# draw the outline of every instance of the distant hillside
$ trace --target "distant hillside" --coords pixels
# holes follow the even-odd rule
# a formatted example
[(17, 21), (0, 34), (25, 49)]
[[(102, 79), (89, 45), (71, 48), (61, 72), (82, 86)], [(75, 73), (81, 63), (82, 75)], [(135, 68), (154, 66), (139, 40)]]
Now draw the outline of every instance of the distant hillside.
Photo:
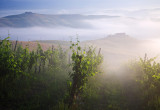
[(57, 45), (70, 46), (70, 42), (68, 41), (54, 40), (38, 40), (33, 42), (45, 43), (50, 44), (54, 44), (55, 45), (56, 44)]
[(103, 54), (104, 58), (104, 62), (115, 68), (118, 68), (121, 64), (136, 58), (142, 57), (143, 58), (146, 52), (149, 56), (154, 57), (158, 54), (158, 46), (157, 49), (154, 45), (155, 43), (148, 40), (139, 40), (129, 36), (124, 33), (117, 33), (117, 34), (106, 36), (108, 37), (96, 40), (88, 41), (81, 43), (84, 45), (92, 45), (98, 49), (101, 48), (101, 53)]
[[(54, 43), (51, 44), (47, 43), (38, 42), (26, 41), (18, 41), (18, 45), (20, 45), (24, 48), (27, 46), (28, 47), (30, 51), (38, 49), (37, 48), (39, 43), (40, 44), (43, 50), (46, 50), (50, 48), (51, 49), (53, 45), (54, 48), (58, 48), (58, 45)], [(14, 49), (16, 42), (17, 41), (9, 41), (12, 42), (12, 48)], [(62, 47), (66, 48), (65, 47), (65, 46), (62, 45)]]
[(93, 27), (90, 24), (85, 22), (85, 20), (100, 19), (102, 19), (115, 18), (120, 16), (116, 16), (98, 15), (89, 15), (71, 14), (67, 14), (55, 15), (39, 14), (30, 12), (26, 12), (18, 15), (5, 16), (7, 17), (0, 18), (0, 27), (14, 27), (18, 28), (31, 27), (54, 27), (61, 26), (77, 28), (86, 28)]
[(105, 48), (117, 48), (117, 49), (121, 48), (126, 49), (131, 48), (129, 49), (134, 48), (137, 46), (140, 46), (138, 45), (142, 42), (141, 41), (129, 36), (129, 35), (124, 34), (126, 33), (117, 33), (113, 35), (108, 35), (107, 37), (100, 39), (91, 41), (87, 41), (87, 43), (93, 44), (99, 46), (103, 46), (101, 47), (105, 46)]
[[(141, 57), (143, 58), (145, 54), (146, 53), (147, 53), (149, 57), (154, 57), (159, 54), (160, 54), (159, 50), (160, 46), (159, 44), (154, 44), (156, 43), (149, 40), (139, 40), (129, 36), (124, 33), (118, 33), (116, 34), (107, 36), (107, 37), (101, 39), (88, 41), (81, 42), (80, 45), (83, 46), (92, 45), (97, 48), (97, 52), (95, 53), (99, 54), (98, 53), (99, 48), (101, 48), (101, 52), (104, 57), (104, 62), (107, 66), (109, 68), (118, 68), (124, 63), (133, 59)], [(45, 50), (52, 47), (52, 45), (56, 48), (60, 45), (64, 48), (69, 49), (70, 43), (69, 41), (65, 41), (49, 40), (41, 40), (39, 41), (24, 42), (19, 41), (23, 46), (24, 47), (27, 45), (29, 45), (29, 49), (32, 50), (36, 49), (37, 45), (37, 42), (39, 42), (44, 50)], [(13, 41), (13, 44), (15, 44), (15, 41)]]
[[(141, 56), (142, 58), (146, 52), (147, 53), (149, 54), (152, 53), (156, 53), (158, 46), (156, 49), (155, 45), (154, 47), (155, 43), (148, 40), (143, 40), (135, 39), (134, 37), (130, 37), (130, 36), (124, 33), (115, 33), (117, 34), (109, 35), (106, 37), (101, 39), (85, 41), (81, 42), (80, 45), (83, 46), (92, 45), (98, 49), (101, 48), (101, 52), (104, 56), (106, 62), (111, 63), (118, 64), (125, 61), (128, 61), (128, 59), (137, 58)], [(40, 41), (35, 41), (46, 45), (60, 45), (64, 47), (69, 48), (70, 44), (70, 42), (68, 41), (48, 40), (38, 40)], [(150, 54), (154, 56), (155, 55), (156, 57), (156, 54)]]

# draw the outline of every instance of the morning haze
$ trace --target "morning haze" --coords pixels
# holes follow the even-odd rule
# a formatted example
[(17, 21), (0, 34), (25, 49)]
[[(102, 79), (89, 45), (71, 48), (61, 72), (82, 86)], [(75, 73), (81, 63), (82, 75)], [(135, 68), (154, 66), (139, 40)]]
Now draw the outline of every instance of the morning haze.
[(0, 3), (0, 85), (0, 109), (9, 110), (94, 110), (160, 110), (160, 72), (160, 65), (159, 61), (160, 49), (160, 0), (84, 0), (12, 0), (1, 0)]

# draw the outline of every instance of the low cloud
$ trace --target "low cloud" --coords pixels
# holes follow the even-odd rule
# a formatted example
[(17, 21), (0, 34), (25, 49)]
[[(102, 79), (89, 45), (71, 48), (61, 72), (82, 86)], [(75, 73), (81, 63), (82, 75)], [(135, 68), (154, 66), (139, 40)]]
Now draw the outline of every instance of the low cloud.
[[(79, 9), (79, 13), (85, 12), (87, 14), (98, 14), (119, 16), (121, 17), (116, 17), (104, 19), (98, 19), (86, 20), (83, 22), (87, 24), (85, 25), (89, 25), (93, 28), (83, 28), (79, 29), (67, 27), (44, 28), (40, 27), (24, 28), (1, 28), (0, 31), (0, 36), (2, 37), (6, 37), (9, 29), (12, 39), (17, 39), (17, 37), (21, 40), (39, 40), (37, 39), (46, 40), (44, 39), (51, 40), (70, 40), (70, 36), (76, 36), (76, 34), (78, 34), (80, 39), (83, 40), (90, 40), (102, 38), (108, 36), (106, 35), (117, 33), (124, 32), (133, 37), (142, 39), (146, 39), (159, 38), (160, 34), (160, 18), (159, 14), (160, 12), (160, 8), (154, 8), (152, 9), (145, 9), (133, 10), (135, 9), (128, 10), (124, 9), (116, 10), (111, 9), (103, 10), (99, 10), (95, 11), (91, 10), (86, 11), (82, 10), (80, 11)], [(60, 11), (59, 9), (59, 13), (74, 13), (77, 11), (73, 10), (64, 10)], [(49, 14), (50, 13), (56, 13), (47, 10), (48, 9), (43, 9), (45, 10), (38, 11), (44, 13), (48, 11)], [(0, 11), (0, 16), (8, 12), (6, 11)], [(19, 13), (24, 10), (17, 10), (16, 13)], [(10, 11), (10, 13), (14, 13), (14, 11)]]
[(97, 39), (105, 37), (110, 34), (119, 33), (124, 32), (136, 38), (144, 39), (157, 38), (160, 36), (160, 22), (154, 21), (150, 19), (144, 19), (142, 20), (138, 19), (134, 19), (121, 17), (119, 18), (102, 19), (96, 20), (88, 20), (84, 21), (92, 26), (92, 28), (79, 28), (81, 29), (75, 28), (64, 27), (46, 28), (41, 27), (23, 28), (1, 28), (0, 31), (0, 36), (7, 36), (9, 29), (12, 39), (17, 39), (18, 36), (19, 40), (39, 40), (37, 39), (46, 40), (69, 40), (70, 38), (70, 36), (74, 36), (77, 34), (78, 34), (80, 39), (83, 40), (90, 40)]

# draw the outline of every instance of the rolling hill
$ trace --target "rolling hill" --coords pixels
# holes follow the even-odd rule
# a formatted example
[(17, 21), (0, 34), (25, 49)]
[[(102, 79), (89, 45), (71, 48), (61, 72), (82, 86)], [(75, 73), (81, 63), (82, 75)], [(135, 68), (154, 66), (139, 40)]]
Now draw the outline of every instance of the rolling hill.
[(117, 34), (110, 35), (104, 38), (90, 41), (86, 41), (81, 44), (86, 45), (92, 45), (98, 49), (101, 48), (101, 53), (103, 54), (104, 58), (104, 64), (105, 62), (108, 68), (109, 66), (114, 68), (118, 67), (119, 69), (120, 65), (124, 64), (129, 61), (137, 59), (139, 59), (139, 57), (144, 57), (145, 53), (147, 53), (148, 57), (154, 57), (160, 54), (158, 50), (160, 48), (160, 44), (159, 47), (154, 41), (148, 40), (144, 40), (136, 39), (133, 37), (129, 37), (131, 36), (124, 34), (126, 33), (115, 33)]
[[(101, 52), (104, 57), (104, 62), (106, 66), (107, 64), (107, 68), (120, 68), (120, 65), (122, 65), (127, 62), (133, 59), (134, 60), (137, 58), (141, 57), (143, 58), (145, 54), (146, 53), (147, 53), (149, 57), (154, 57), (158, 55), (159, 54), (157, 50), (160, 48), (160, 44), (158, 47), (158, 45), (156, 46), (155, 42), (148, 40), (140, 40), (125, 34), (126, 33), (115, 33), (117, 34), (110, 35), (106, 37), (101, 39), (84, 41), (79, 44), (83, 47), (84, 47), (88, 45), (92, 45), (97, 48), (97, 54), (100, 47), (101, 48)], [(29, 45), (29, 47), (32, 51), (33, 50), (36, 48), (37, 44), (37, 42), (39, 42), (44, 50), (45, 50), (52, 47), (52, 44), (56, 49), (60, 44), (63, 48), (68, 49), (69, 49), (70, 43), (69, 41), (65, 41), (49, 40), (40, 40), (38, 41), (30, 41), (29, 43), (27, 42), (20, 42), (23, 46), (24, 47), (27, 45)]]
[(120, 16), (116, 16), (98, 15), (89, 15), (71, 14), (59, 14), (55, 15), (39, 14), (30, 12), (26, 12), (21, 14), (16, 15), (12, 15), (0, 18), (0, 27), (13, 27), (17, 28), (34, 27), (56, 27), (60, 26), (76, 28), (91, 28), (92, 26), (92, 25), (84, 21), (87, 20), (103, 19), (116, 18)]

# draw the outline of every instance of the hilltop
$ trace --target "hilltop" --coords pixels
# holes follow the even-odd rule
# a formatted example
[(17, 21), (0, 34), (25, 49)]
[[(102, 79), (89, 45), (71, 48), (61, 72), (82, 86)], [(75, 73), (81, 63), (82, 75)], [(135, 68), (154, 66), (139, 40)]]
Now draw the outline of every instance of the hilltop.
[[(158, 55), (157, 50), (160, 47), (155, 48), (155, 42), (152, 42), (148, 40), (140, 40), (130, 36), (125, 33), (115, 33), (117, 34), (109, 35), (107, 37), (95, 40), (84, 41), (79, 44), (83, 47), (88, 45), (92, 45), (97, 48), (97, 54), (100, 47), (101, 48), (101, 52), (104, 57), (104, 62), (107, 63), (107, 67), (109, 67), (109, 64), (112, 68), (114, 65), (114, 68), (119, 67), (121, 64), (126, 62), (132, 59), (138, 58), (140, 57), (144, 57), (145, 52), (146, 53), (152, 57)], [(23, 46), (24, 47), (27, 45), (29, 45), (29, 49), (32, 50), (36, 49), (37, 43), (38, 41), (44, 50), (45, 50), (52, 47), (52, 45), (56, 48), (60, 45), (64, 48), (69, 49), (70, 43), (69, 41), (51, 40), (39, 40), (37, 41), (33, 41), (27, 42), (23, 41), (19, 41)], [(14, 41), (13, 41), (14, 43), (16, 42)]]
[(90, 15), (72, 14), (57, 14), (53, 15), (41, 14), (29, 12), (26, 12), (21, 14), (15, 15), (11, 15), (4, 17), (0, 18), (0, 27), (14, 27), (18, 28), (33, 27), (57, 27), (62, 26), (76, 28), (90, 28), (92, 27), (91, 24), (85, 22), (85, 20), (92, 20), (96, 19), (98, 20), (103, 19), (116, 18), (120, 16), (116, 16), (98, 15)]

